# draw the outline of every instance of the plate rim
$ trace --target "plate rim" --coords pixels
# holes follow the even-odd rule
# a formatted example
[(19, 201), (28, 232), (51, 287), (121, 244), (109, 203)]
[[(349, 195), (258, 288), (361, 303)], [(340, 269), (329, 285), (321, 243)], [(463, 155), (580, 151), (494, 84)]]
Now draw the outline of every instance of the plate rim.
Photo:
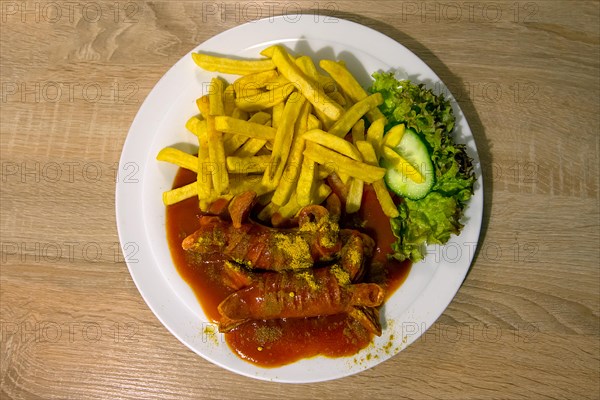
[[(202, 353), (185, 340), (173, 326), (169, 324), (154, 300), (148, 298), (149, 289), (135, 264), (124, 257), (132, 279), (145, 302), (162, 324), (181, 342), (197, 354), (214, 364), (238, 374), (264, 380), (293, 383), (317, 382), (349, 376), (379, 364), (397, 354), (425, 333), (426, 329), (416, 337), (411, 337), (403, 344), (401, 349), (383, 358), (378, 362), (361, 365), (329, 375), (297, 380), (277, 377), (277, 374), (254, 374), (240, 370), (220, 362), (209, 355)], [(276, 23), (286, 18), (315, 17), (310, 14), (291, 14), (286, 16), (270, 17), (236, 26), (220, 33), (195, 46), (192, 50), (179, 59), (161, 78), (148, 94), (135, 116), (124, 143), (119, 163), (119, 173), (129, 161), (132, 153), (140, 163), (139, 168), (145, 167), (149, 155), (133, 145), (137, 137), (135, 132), (144, 116), (145, 121), (148, 115), (144, 112), (168, 81), (190, 54), (208, 44), (209, 47), (225, 35), (229, 35), (267, 23)], [(128, 238), (132, 237), (133, 227), (126, 225), (134, 217), (143, 221), (143, 207), (139, 207), (130, 214), (124, 212), (123, 203), (134, 189), (119, 178), (116, 185), (115, 202), (116, 220), (120, 246), (125, 255), (128, 251)], [(483, 209), (483, 183), (480, 163), (475, 141), (465, 116), (450, 91), (446, 90), (447, 97), (451, 102), (456, 115), (458, 109), (472, 141), (469, 149), (475, 154), (477, 180), (479, 187), (475, 190), (481, 199), (480, 210), (476, 217), (480, 221), (475, 228), (476, 248), (479, 244)], [(382, 41), (387, 46), (399, 47), (423, 64), (431, 75), (447, 89), (446, 85), (426, 63), (402, 44), (374, 29), (349, 20), (337, 18), (338, 23), (352, 30), (361, 31)], [(468, 258), (467, 265), (459, 276), (460, 282), (454, 285), (449, 299), (441, 309), (428, 316), (428, 329), (441, 316), (455, 297), (472, 265), (476, 249), (473, 249)], [(413, 304), (428, 291), (432, 290), (430, 281), (418, 297), (414, 299)], [(247, 363), (260, 371), (275, 371), (280, 368), (267, 369)], [(157, 127), (160, 123), (160, 115), (152, 115), (153, 120)], [(475, 198), (475, 194), (466, 206), (471, 206)], [(280, 42), (285, 39), (277, 39), (273, 42)], [(143, 187), (140, 187), (139, 194), (143, 193)], [(306, 361), (303, 360), (292, 364), (296, 364)], [(457, 275), (453, 281), (458, 282)], [(125, 157), (128, 150), (129, 158)]]

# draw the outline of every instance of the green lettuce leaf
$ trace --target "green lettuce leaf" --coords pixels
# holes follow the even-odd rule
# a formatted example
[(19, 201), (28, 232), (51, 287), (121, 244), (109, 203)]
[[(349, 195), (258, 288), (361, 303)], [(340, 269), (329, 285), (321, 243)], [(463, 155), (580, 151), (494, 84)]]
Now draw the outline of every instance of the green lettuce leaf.
[(430, 193), (423, 199), (416, 201), (405, 199), (399, 206), (400, 216), (391, 220), (392, 229), (398, 239), (393, 248), (395, 252), (392, 256), (400, 260), (409, 259), (419, 262), (424, 256), (425, 244), (445, 244), (452, 234), (459, 234), (462, 227), (459, 223), (465, 204), (473, 194), (474, 176), (472, 161), (466, 152), (466, 145), (455, 144), (452, 135), (455, 124), (455, 119), (450, 102), (441, 95), (436, 95), (422, 84), (415, 84), (407, 80), (397, 80), (392, 73), (373, 73), (374, 80), (370, 89), (372, 93), (380, 92), (385, 100), (380, 108), (387, 119), (386, 131), (393, 126), (402, 123), (416, 131), (428, 145), (435, 170), (436, 181)]
[(454, 197), (447, 197), (438, 192), (430, 192), (425, 198), (415, 201), (406, 198), (398, 207), (401, 216), (391, 219), (392, 230), (399, 240), (391, 246), (395, 253), (391, 256), (400, 260), (410, 259), (415, 262), (424, 258), (424, 244), (444, 244), (449, 240), (452, 234), (459, 234), (462, 227), (460, 220), (463, 211)]

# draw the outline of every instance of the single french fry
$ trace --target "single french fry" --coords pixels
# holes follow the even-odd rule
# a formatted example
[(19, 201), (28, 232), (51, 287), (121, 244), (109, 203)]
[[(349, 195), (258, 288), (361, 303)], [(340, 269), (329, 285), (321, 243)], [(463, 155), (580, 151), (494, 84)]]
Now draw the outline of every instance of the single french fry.
[(332, 190), (329, 185), (325, 184), (326, 183), (322, 183), (317, 186), (316, 190), (313, 191), (313, 198), (311, 202), (311, 204), (320, 204), (331, 194)]
[(296, 89), (293, 85), (291, 84), (273, 89), (266, 92), (262, 92), (252, 95), (236, 98), (235, 102), (237, 107), (245, 111), (259, 111), (267, 109), (285, 101)]
[(200, 53), (192, 53), (193, 61), (200, 67), (208, 71), (230, 74), (245, 75), (275, 69), (275, 65), (272, 60), (268, 59), (256, 60), (240, 60), (223, 57), (214, 56)]
[(394, 203), (385, 184), (383, 180), (380, 180), (373, 182), (372, 186), (376, 194), (376, 196), (380, 204), (385, 215), (391, 218), (396, 218), (400, 215), (396, 205)]
[(171, 163), (183, 168), (190, 170), (197, 173), (198, 171), (198, 158), (194, 156), (177, 149), (170, 147), (166, 147), (161, 150), (158, 154), (156, 158), (157, 160)]
[(355, 144), (357, 148), (360, 152), (365, 162), (372, 165), (378, 165), (378, 159), (374, 148), (370, 142), (365, 140), (357, 141)]
[(208, 150), (210, 162), (209, 166), (211, 170), (213, 187), (214, 191), (217, 196), (225, 192), (229, 184), (229, 180), (226, 166), (225, 153), (222, 137), (222, 133), (215, 128), (215, 117), (210, 114), (210, 97), (208, 97), (208, 101), (200, 101), (199, 105), (202, 109), (203, 115), (206, 115), (207, 129), (207, 134)]
[(288, 202), (290, 197), (297, 182), (301, 167), (303, 157), (302, 153), (304, 149), (304, 140), (303, 136), (307, 128), (307, 122), (308, 116), (312, 107), (308, 101), (304, 103), (295, 124), (293, 140), (290, 153), (280, 182), (275, 192), (272, 200), (275, 204), (282, 205)]
[(207, 212), (210, 204), (205, 200), (200, 200), (199, 203), (200, 210), (203, 212)]
[(190, 132), (196, 136), (205, 135), (206, 133), (206, 121), (201, 119), (196, 116), (193, 116), (187, 121), (185, 126)]
[[(395, 218), (399, 216), (399, 212), (388, 191), (383, 179), (371, 183), (385, 216), (386, 215), (391, 218)], [(378, 160), (374, 149), (370, 142), (366, 141), (357, 141), (356, 144), (363, 157), (366, 162), (372, 165), (378, 165)]]
[(276, 129), (278, 128), (282, 117), (285, 104), (282, 102), (277, 104), (272, 107), (272, 127)]
[(205, 95), (201, 97), (196, 99), (196, 104), (201, 115), (204, 120), (207, 118), (205, 117), (209, 114), (204, 114), (202, 111), (203, 108), (202, 103), (202, 102), (206, 101), (208, 105), (208, 97), (209, 96)]
[(169, 191), (163, 192), (163, 203), (168, 206), (179, 202), (197, 195), (197, 188), (196, 181), (187, 185)]
[(276, 46), (280, 46), (278, 44), (274, 44), (263, 49), (260, 53), (263, 56), (270, 58), (272, 58), (274, 50)]
[(387, 160), (403, 175), (407, 177), (416, 183), (423, 183), (425, 180), (422, 174), (405, 159), (388, 146), (383, 146), (382, 156)]
[[(208, 148), (208, 132), (206, 120), (204, 120), (204, 129), (197, 131), (198, 143), (199, 144), (198, 153), (197, 182), (196, 182), (198, 198), (201, 204), (209, 203), (213, 198), (213, 192), (212, 177), (210, 172), (212, 165)], [(205, 111), (208, 116), (208, 96), (203, 96), (196, 102), (201, 112)]]
[(365, 128), (364, 119), (360, 118), (358, 121), (352, 128), (351, 132), (352, 136), (352, 140), (356, 145), (356, 142), (365, 140)]
[(208, 92), (209, 100), (209, 114), (212, 116), (216, 116), (225, 115), (223, 94), (224, 90), (224, 81), (217, 77), (213, 77), (211, 81)]
[(363, 181), (352, 177), (349, 187), (348, 195), (346, 199), (346, 212), (349, 214), (357, 212), (360, 208), (362, 203), (362, 198), (364, 185)]
[(270, 155), (261, 155), (263, 156), (242, 157), (238, 157), (230, 156), (226, 158), (227, 168), (230, 173), (245, 174), (257, 173), (261, 173), (265, 171), (267, 165), (270, 159)]
[(356, 122), (360, 119), (370, 110), (383, 103), (383, 98), (381, 93), (375, 93), (356, 103), (345, 112), (334, 124), (329, 130), (328, 132), (336, 136), (343, 137), (349, 132)]
[(343, 108), (326, 95), (323, 89), (306, 76), (291, 59), (283, 47), (279, 46), (275, 46), (273, 52), (272, 60), (281, 74), (287, 78), (290, 82), (297, 86), (299, 90), (314, 107), (322, 112), (329, 118), (335, 121), (340, 118), (343, 112)]
[(209, 155), (207, 138), (205, 137), (200, 139), (198, 163), (198, 169), (196, 185), (197, 185), (197, 192), (199, 200), (209, 202), (214, 199), (213, 191), (212, 176), (211, 174), (212, 170)]
[(338, 153), (313, 142), (307, 141), (303, 155), (322, 165), (328, 165), (337, 172), (345, 173), (353, 177), (364, 181), (370, 183), (382, 178), (385, 174), (385, 169), (357, 161), (351, 158)]
[[(319, 64), (321, 68), (330, 74), (330, 75), (341, 88), (350, 98), (355, 103), (362, 100), (368, 96), (367, 92), (363, 88), (357, 81), (355, 78), (342, 63), (329, 60), (321, 60)], [(378, 108), (375, 108), (367, 112), (367, 117), (372, 123), (378, 119), (384, 116)]]
[[(279, 44), (276, 44), (269, 46), (261, 51), (260, 54), (264, 56), (272, 59), (275, 48), (281, 47), (281, 45)], [(287, 53), (291, 61), (295, 62), (296, 58), (296, 57), (291, 54)]]
[(304, 156), (302, 163), (297, 185), (296, 191), (297, 201), (301, 206), (305, 206), (310, 204), (312, 199), (312, 193), (317, 181), (316, 176), (316, 165), (314, 161)]
[(312, 79), (316, 82), (318, 82), (318, 72), (314, 63), (311, 57), (304, 55), (296, 58), (295, 63), (308, 77)]
[(279, 76), (276, 70), (272, 70), (264, 71), (256, 73), (246, 75), (236, 79), (232, 85), (235, 89), (235, 92), (239, 94), (240, 93), (247, 89), (260, 89), (265, 87), (267, 83), (271, 82)]
[(235, 93), (233, 85), (228, 85), (225, 89), (223, 93), (223, 95), (224, 115), (228, 116), (232, 116), (233, 113), (235, 108)]
[(262, 124), (249, 121), (245, 121), (225, 116), (217, 116), (215, 119), (215, 128), (219, 131), (232, 134), (245, 136), (258, 139), (270, 140), (274, 139), (277, 131), (272, 127)]
[(386, 132), (383, 138), (382, 142), (382, 146), (388, 146), (394, 149), (400, 143), (403, 137), (405, 130), (405, 124), (400, 124), (394, 126)]
[(369, 127), (367, 131), (366, 139), (373, 147), (375, 151), (377, 158), (379, 158), (381, 150), (381, 143), (383, 136), (384, 128), (386, 123), (386, 118), (382, 117), (374, 121)]
[(319, 129), (315, 129), (304, 133), (304, 139), (321, 145), (353, 159), (358, 161), (362, 161), (361, 155), (357, 148), (351, 143), (341, 138), (326, 132)]
[(264, 186), (275, 188), (279, 183), (285, 167), (291, 148), (296, 121), (300, 114), (305, 100), (303, 97), (298, 96), (298, 98), (290, 98), (286, 103), (281, 121), (279, 125), (273, 146), (272, 156), (262, 181)]

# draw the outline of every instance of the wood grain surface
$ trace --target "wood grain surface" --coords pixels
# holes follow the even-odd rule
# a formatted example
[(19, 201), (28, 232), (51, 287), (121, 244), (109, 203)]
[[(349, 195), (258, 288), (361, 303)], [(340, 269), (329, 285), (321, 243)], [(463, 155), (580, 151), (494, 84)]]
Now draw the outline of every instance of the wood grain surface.
[[(1, 178), (0, 399), (122, 398), (127, 399), (234, 398), (270, 399), (349, 398), (600, 399), (599, 270), (599, 1), (524, 1), (464, 2), (370, 1), (222, 2), (166, 1), (4, 2), (0, 2), (1, 110)], [(365, 372), (339, 380), (315, 384), (291, 385), (254, 381), (219, 368), (191, 352), (163, 327), (146, 305), (132, 281), (119, 249), (114, 207), (115, 175), (122, 146), (133, 118), (149, 91), (172, 65), (195, 46), (222, 31), (254, 19), (298, 10), (354, 20), (384, 33), (410, 49), (437, 72), (457, 98), (473, 130), (482, 163), (485, 194), (484, 223), (478, 251), (467, 278), (450, 306), (426, 334), (397, 356)]]

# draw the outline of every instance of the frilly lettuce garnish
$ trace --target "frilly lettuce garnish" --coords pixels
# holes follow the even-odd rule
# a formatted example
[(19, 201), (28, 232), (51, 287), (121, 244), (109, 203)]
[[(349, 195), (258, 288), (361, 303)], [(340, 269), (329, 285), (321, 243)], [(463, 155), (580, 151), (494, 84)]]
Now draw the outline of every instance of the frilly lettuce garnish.
[(425, 244), (445, 244), (452, 234), (458, 235), (463, 226), (460, 222), (466, 202), (472, 197), (475, 178), (471, 158), (466, 154), (466, 145), (454, 143), (452, 134), (455, 124), (455, 119), (450, 102), (441, 95), (436, 95), (422, 84), (414, 84), (407, 80), (397, 80), (392, 73), (379, 72), (372, 74), (375, 80), (369, 90), (373, 93), (379, 92), (383, 95), (384, 103), (379, 107), (387, 119), (386, 130), (395, 125), (403, 123), (408, 128), (414, 129), (428, 145), (435, 170), (436, 181), (430, 193), (425, 197), (416, 201), (404, 199), (398, 207), (401, 216), (391, 219), (392, 229), (398, 241), (392, 246), (395, 252), (392, 256), (399, 260), (409, 259), (414, 262), (424, 259)]

